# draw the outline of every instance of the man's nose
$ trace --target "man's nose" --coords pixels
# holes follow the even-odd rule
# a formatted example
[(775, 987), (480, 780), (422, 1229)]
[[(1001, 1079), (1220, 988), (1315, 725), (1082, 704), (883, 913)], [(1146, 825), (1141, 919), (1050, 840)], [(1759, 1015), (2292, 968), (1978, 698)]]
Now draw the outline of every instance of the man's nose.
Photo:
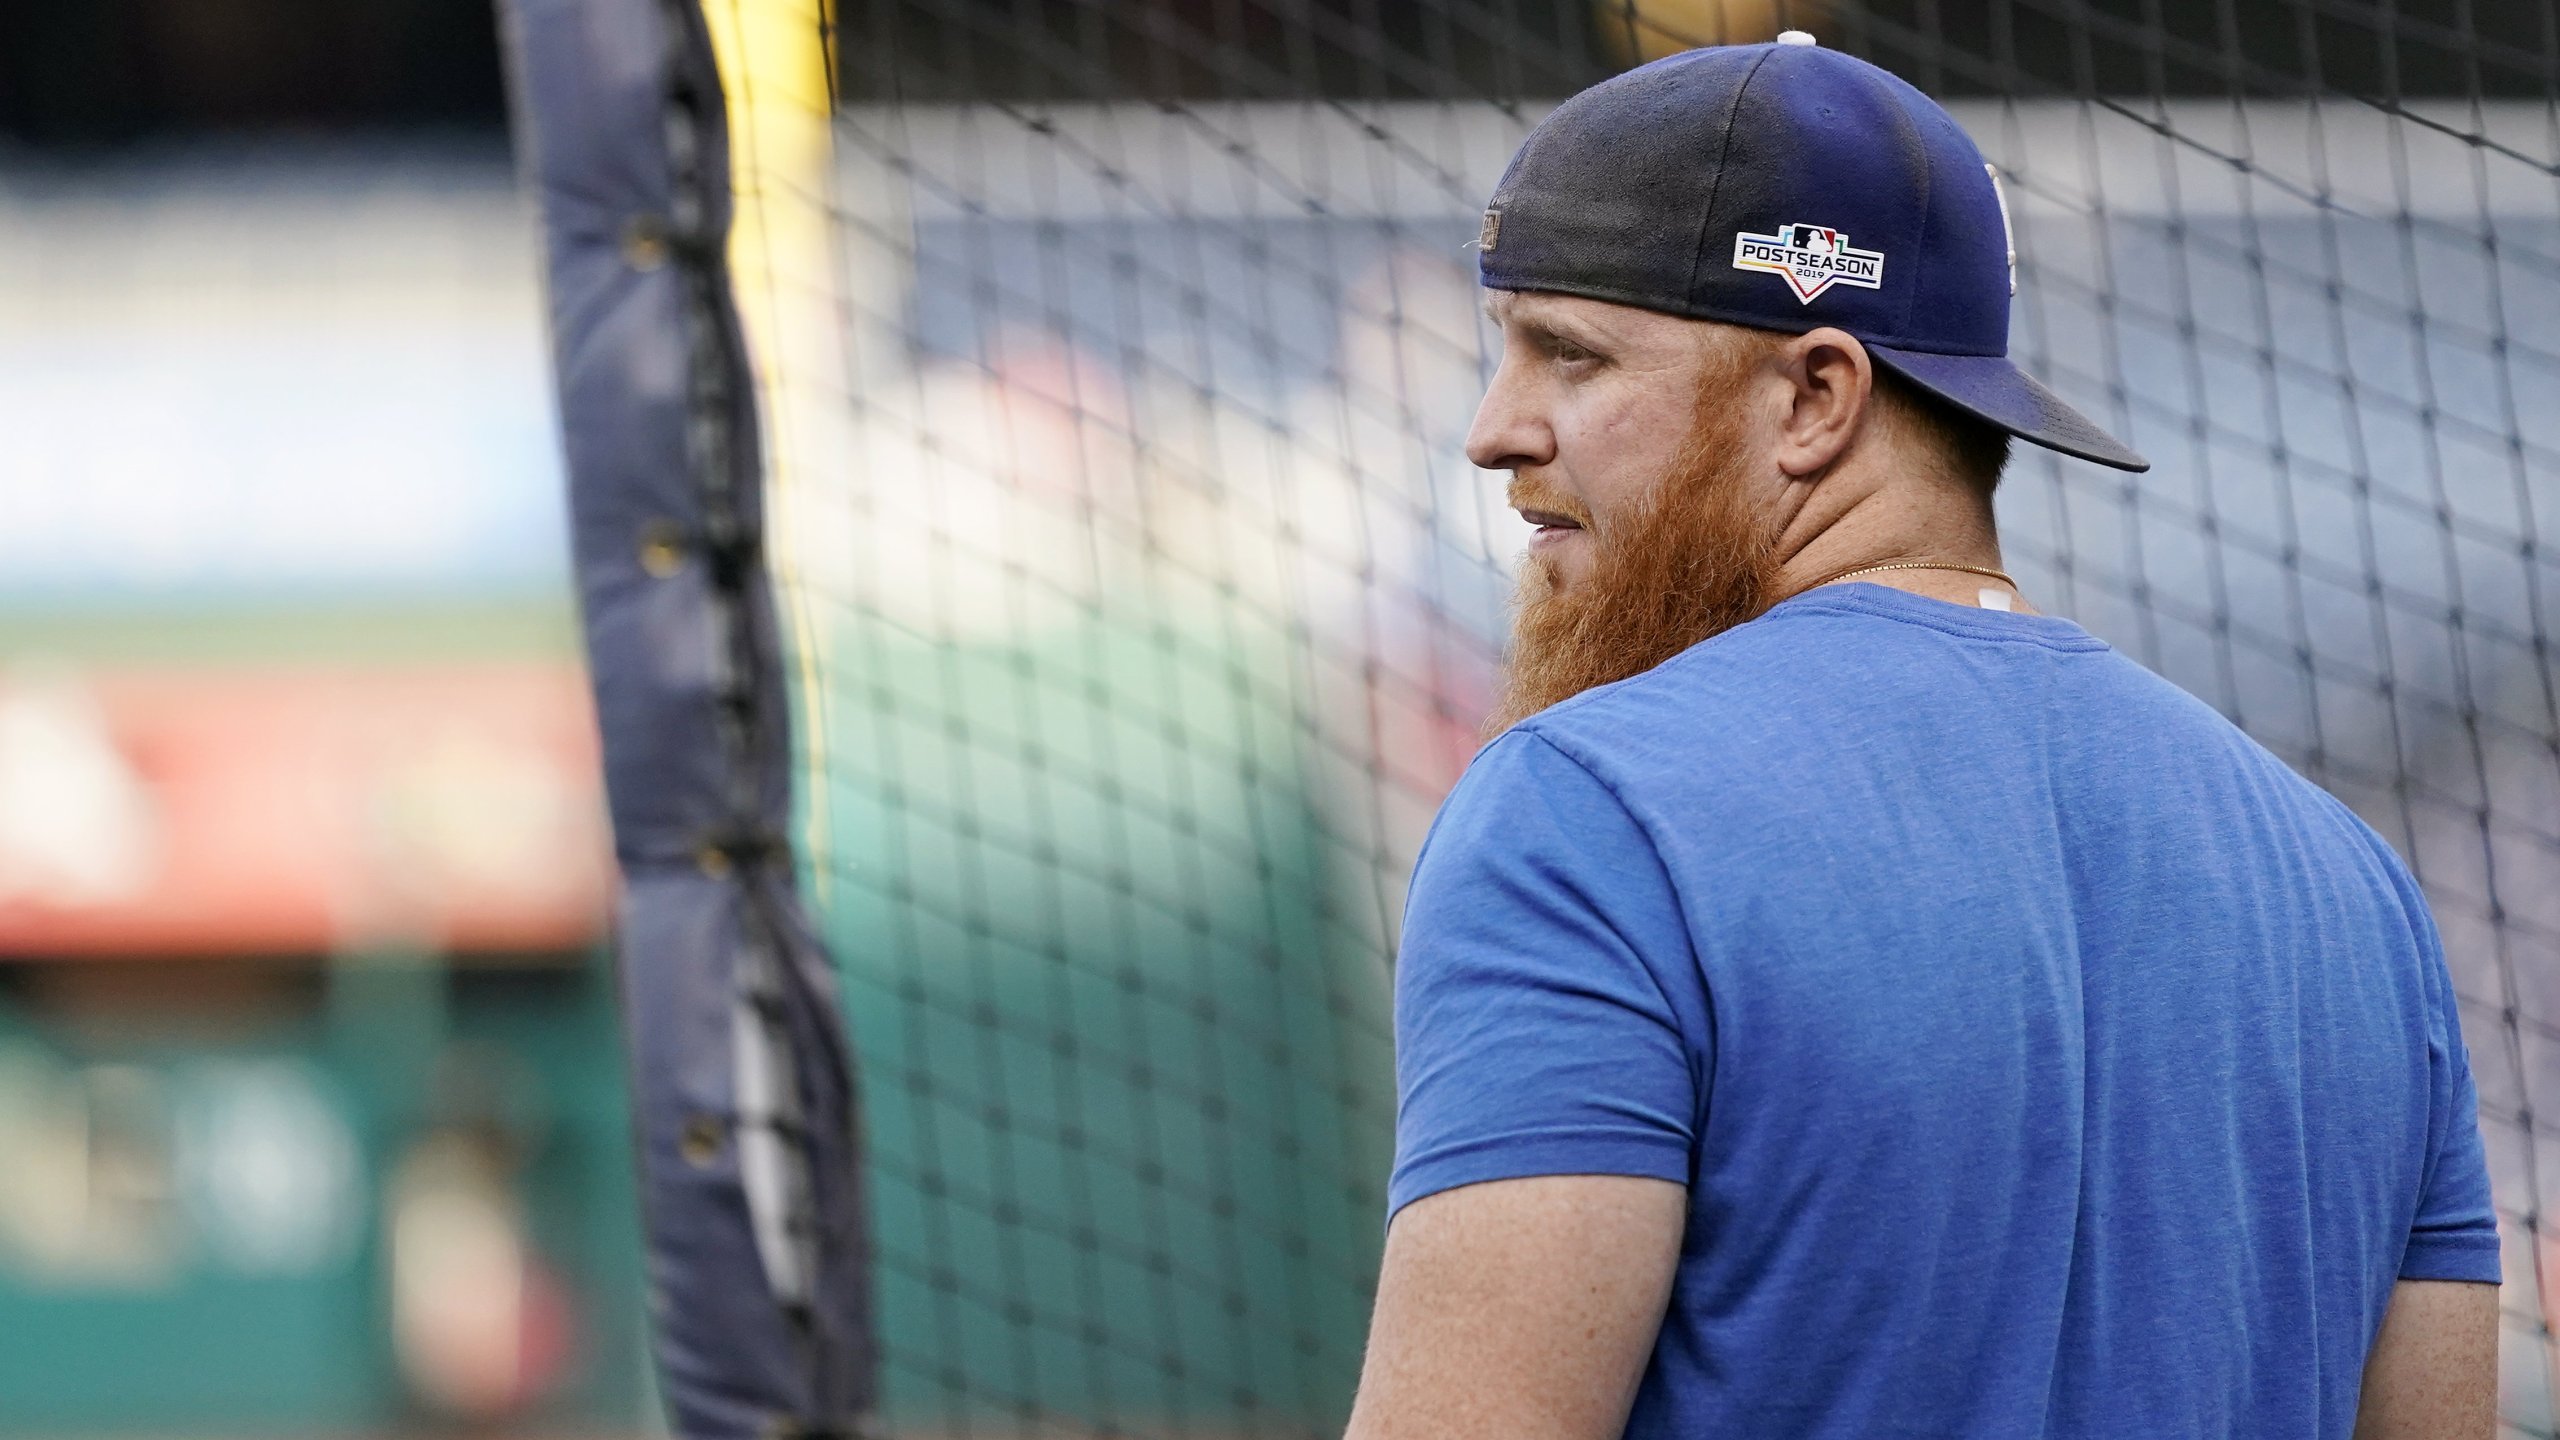
[(1508, 470), (1551, 463), (1554, 457), (1552, 430), (1527, 402), (1511, 364), (1499, 365), (1475, 416), (1466, 439), (1466, 454), (1473, 465), (1485, 470)]

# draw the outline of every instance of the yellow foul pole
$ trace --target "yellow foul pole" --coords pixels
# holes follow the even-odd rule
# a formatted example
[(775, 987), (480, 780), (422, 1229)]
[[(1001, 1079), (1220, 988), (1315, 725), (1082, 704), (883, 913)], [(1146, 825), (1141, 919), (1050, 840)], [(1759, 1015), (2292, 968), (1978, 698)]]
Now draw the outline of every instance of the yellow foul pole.
[[(762, 405), (768, 535), (788, 536), (848, 405), (828, 200), (833, 159), (833, 121), (824, 0), (701, 0), (726, 94), (735, 212), (728, 249), (735, 290)], [(768, 543), (766, 555), (793, 664), (794, 728), (804, 769), (801, 851), (810, 858), (817, 901), (826, 900), (830, 833), (825, 761), (828, 738), (825, 696), (817, 673), (820, 633), (792, 543)]]

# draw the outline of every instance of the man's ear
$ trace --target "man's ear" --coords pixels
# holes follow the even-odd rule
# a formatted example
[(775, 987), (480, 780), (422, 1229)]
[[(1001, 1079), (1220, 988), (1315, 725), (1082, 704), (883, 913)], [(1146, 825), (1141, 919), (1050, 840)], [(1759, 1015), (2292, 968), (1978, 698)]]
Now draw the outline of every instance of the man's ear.
[(1822, 327), (1799, 335), (1779, 346), (1774, 359), (1789, 388), (1786, 409), (1780, 418), (1774, 457), (1780, 471), (1790, 479), (1814, 479), (1835, 463), (1850, 445), (1867, 416), (1874, 385), (1872, 362), (1862, 342), (1838, 328)]

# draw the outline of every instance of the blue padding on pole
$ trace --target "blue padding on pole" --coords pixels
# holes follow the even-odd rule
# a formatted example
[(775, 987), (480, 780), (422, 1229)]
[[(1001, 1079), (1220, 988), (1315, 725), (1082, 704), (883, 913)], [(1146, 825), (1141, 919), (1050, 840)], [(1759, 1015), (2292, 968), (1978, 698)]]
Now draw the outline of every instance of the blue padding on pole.
[[(568, 467), (576, 582), (603, 737), (607, 786), (622, 874), (619, 959), (635, 1106), (656, 1348), (671, 1421), (687, 1437), (852, 1435), (873, 1404), (874, 1357), (851, 1068), (832, 975), (794, 890), (787, 844), (791, 753), (779, 645), (761, 552), (761, 484), (752, 389), (724, 263), (730, 199), (719, 77), (692, 0), (504, 0), (517, 144), (541, 200), (560, 414)], [(788, 1115), (771, 1129), (802, 1164), (786, 1225), (767, 1217), (765, 1245), (787, 1230), (800, 1257), (787, 1293), (777, 1295), (740, 1165), (740, 1134), (767, 1118), (739, 1111), (740, 1024), (757, 1024), (788, 1070)]]

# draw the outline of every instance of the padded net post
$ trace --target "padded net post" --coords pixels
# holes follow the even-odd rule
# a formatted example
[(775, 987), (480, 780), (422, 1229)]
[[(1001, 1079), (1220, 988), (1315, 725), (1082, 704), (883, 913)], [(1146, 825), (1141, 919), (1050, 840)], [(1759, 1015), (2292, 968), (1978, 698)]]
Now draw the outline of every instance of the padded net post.
[(778, 633), (764, 565), (764, 477), (755, 388), (730, 282), (730, 136), (711, 38), (690, 0), (511, 0), (506, 12), (518, 140), (542, 204), (562, 427), (568, 455), (577, 587), (598, 705), (622, 884), (618, 947), (639, 1145), (653, 1317), (662, 1387), (676, 1428), (695, 1436), (849, 1436), (871, 1404), (870, 1322), (853, 1085), (835, 980), (800, 905), (787, 837), (792, 752)]

